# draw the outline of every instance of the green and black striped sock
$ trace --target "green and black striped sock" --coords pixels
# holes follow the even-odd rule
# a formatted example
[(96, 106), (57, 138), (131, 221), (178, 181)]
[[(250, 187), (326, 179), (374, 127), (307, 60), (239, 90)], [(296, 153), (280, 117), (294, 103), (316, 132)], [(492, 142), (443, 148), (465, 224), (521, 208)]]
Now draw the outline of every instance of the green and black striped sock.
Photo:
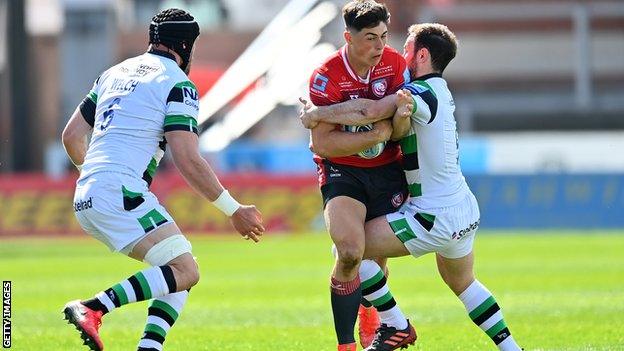
[(466, 290), (459, 295), (459, 298), (463, 303), (472, 321), (488, 335), (501, 351), (520, 351), (521, 349), (512, 337), (504, 319), (501, 311), (496, 301), (489, 290), (478, 281), (476, 279)]
[(362, 297), (375, 307), (379, 314), (381, 323), (394, 327), (400, 330), (407, 328), (408, 322), (392, 295), (387, 284), (385, 275), (378, 264), (372, 260), (363, 260), (360, 266), (359, 271), (361, 282)]
[(84, 305), (91, 309), (100, 311), (107, 313), (118, 307), (134, 302), (147, 300), (164, 296), (165, 295), (176, 292), (177, 289), (174, 275), (170, 266), (162, 266), (152, 267), (139, 272), (125, 280), (98, 294), (93, 299), (82, 302)]
[(177, 319), (187, 300), (189, 291), (182, 291), (171, 294), (152, 300), (148, 309), (148, 316), (143, 335), (138, 345), (138, 351), (158, 351), (162, 350), (166, 335)]

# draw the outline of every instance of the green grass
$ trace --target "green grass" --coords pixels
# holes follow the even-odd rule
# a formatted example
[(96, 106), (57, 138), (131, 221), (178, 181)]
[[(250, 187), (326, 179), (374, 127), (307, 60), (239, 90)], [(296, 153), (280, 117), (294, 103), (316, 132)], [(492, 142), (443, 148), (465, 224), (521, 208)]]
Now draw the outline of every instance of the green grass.
[[(233, 235), (225, 237), (192, 236), (191, 240), (201, 268), (202, 280), (192, 291), (189, 302), (165, 344), (167, 350), (251, 350), (304, 351), (335, 350), (334, 339), (329, 303), (328, 274), (331, 265), (330, 242), (325, 234), (270, 236), (256, 246)], [(479, 278), (495, 295), (504, 312), (507, 323), (515, 338), (528, 350), (624, 350), (624, 234), (615, 232), (565, 233), (540, 232), (509, 235), (483, 232), (476, 241), (476, 270)], [(13, 350), (81, 350), (79, 334), (61, 319), (60, 309), (67, 300), (89, 297), (141, 269), (143, 265), (123, 256), (109, 253), (103, 245), (87, 237), (75, 238), (0, 240), (0, 278), (13, 281)], [(409, 257), (391, 260), (389, 281), (395, 297), (418, 331), (419, 341), (409, 350), (496, 350), (489, 340), (468, 318), (459, 300), (444, 286), (435, 269), (433, 255), (415, 259)], [(133, 350), (141, 334), (147, 305), (143, 302), (122, 307), (106, 317), (101, 332), (107, 351)]]

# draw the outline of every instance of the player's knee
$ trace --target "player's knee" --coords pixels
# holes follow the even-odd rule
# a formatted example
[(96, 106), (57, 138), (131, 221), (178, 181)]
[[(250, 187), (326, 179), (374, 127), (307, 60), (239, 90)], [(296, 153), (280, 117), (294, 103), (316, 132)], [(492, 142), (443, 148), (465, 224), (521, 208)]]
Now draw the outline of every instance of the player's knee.
[(347, 269), (351, 269), (355, 268), (359, 266), (362, 260), (364, 250), (356, 245), (346, 246), (341, 247), (340, 245), (337, 245), (338, 256), (338, 260), (343, 267)]
[(193, 286), (194, 286), (199, 282), (200, 276), (198, 265), (195, 263), (192, 267), (188, 269), (186, 274), (188, 283), (187, 282), (188, 287), (187, 289), (192, 287)]
[(469, 276), (449, 276), (443, 279), (447, 285), (456, 295), (460, 295), (474, 280), (474, 276)]
[(199, 280), (199, 272), (197, 264), (191, 253), (192, 247), (190, 243), (183, 235), (174, 235), (159, 242), (150, 249), (145, 256), (144, 261), (153, 266), (161, 266), (166, 264), (172, 268), (176, 282), (176, 290), (180, 291), (188, 289), (196, 284)]
[(191, 256), (190, 260), (186, 258), (174, 260), (168, 264), (172, 268), (176, 282), (177, 291), (187, 290), (198, 283), (199, 279), (199, 270), (197, 265)]

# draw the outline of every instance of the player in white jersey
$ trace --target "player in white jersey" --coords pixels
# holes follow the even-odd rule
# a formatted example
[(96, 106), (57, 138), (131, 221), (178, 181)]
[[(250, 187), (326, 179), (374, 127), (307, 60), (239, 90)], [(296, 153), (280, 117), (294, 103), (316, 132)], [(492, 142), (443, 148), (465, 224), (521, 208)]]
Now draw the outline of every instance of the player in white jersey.
[[(459, 145), (454, 114), (455, 107), (452, 95), (442, 74), (447, 65), (456, 55), (457, 41), (455, 36), (445, 25), (427, 23), (410, 26), (404, 52), (412, 80), (396, 94), (377, 101), (358, 99), (335, 105), (316, 108), (306, 105), (300, 116), (305, 127), (312, 127), (319, 122), (353, 125), (368, 124), (394, 115), (393, 121), (394, 132), (406, 136), (401, 140), (404, 168), (411, 197), (399, 211), (367, 222), (365, 257), (394, 257), (410, 255), (417, 257), (434, 252), (441, 277), (464, 304), (470, 317), (492, 340), (500, 350), (520, 350), (506, 325), (499, 307), (491, 293), (474, 277), (473, 266), (474, 259), (473, 248), (474, 236), (479, 225), (480, 215), (477, 201), (467, 185), (460, 169), (458, 151)], [(382, 326), (369, 350), (391, 350), (392, 341), (388, 336), (394, 331)], [(408, 119), (403, 117), (406, 109), (412, 109)]]
[[(257, 242), (264, 231), (260, 212), (253, 206), (240, 205), (223, 187), (209, 165), (198, 152), (197, 118), (199, 106), (197, 89), (187, 76), (190, 70), (195, 40), (199, 34), (199, 26), (191, 15), (181, 9), (166, 9), (153, 17), (149, 30), (149, 47), (145, 54), (126, 60), (104, 72), (96, 81), (92, 89), (71, 117), (63, 133), (63, 143), (72, 162), (81, 170), (74, 197), (74, 211), (81, 226), (86, 232), (104, 243), (112, 250), (147, 263), (150, 267), (99, 293), (89, 300), (76, 300), (68, 303), (63, 310), (66, 319), (78, 329), (86, 345), (92, 350), (103, 350), (103, 345), (98, 333), (102, 316), (116, 308), (129, 303), (151, 299), (146, 326), (138, 347), (139, 351), (162, 350), (166, 335), (178, 317), (187, 299), (189, 291), (199, 280), (199, 270), (191, 252), (191, 246), (167, 211), (150, 191), (149, 186), (167, 145), (170, 146), (174, 162), (189, 184), (228, 216), (233, 226), (245, 238)], [(87, 135), (92, 138), (87, 147)]]

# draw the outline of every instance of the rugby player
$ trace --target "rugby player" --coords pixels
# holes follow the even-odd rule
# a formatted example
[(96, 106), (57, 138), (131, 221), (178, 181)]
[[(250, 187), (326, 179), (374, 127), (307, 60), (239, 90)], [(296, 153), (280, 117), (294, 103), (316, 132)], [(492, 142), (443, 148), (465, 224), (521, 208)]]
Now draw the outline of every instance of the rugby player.
[[(170, 148), (175, 164), (190, 186), (230, 217), (233, 227), (244, 237), (257, 242), (264, 231), (260, 212), (253, 206), (240, 205), (223, 187), (209, 165), (199, 154), (197, 120), (199, 105), (197, 90), (187, 75), (190, 71), (195, 40), (199, 34), (199, 27), (193, 16), (181, 9), (166, 9), (154, 16), (149, 27), (149, 46), (146, 53), (124, 61), (105, 71), (95, 82), (92, 89), (72, 115), (62, 134), (63, 143), (72, 162), (81, 170), (74, 196), (74, 210), (81, 227), (90, 235), (106, 244), (110, 249), (146, 263), (150, 266), (87, 300), (77, 300), (67, 303), (63, 311), (66, 317), (80, 332), (85, 344), (92, 350), (102, 350), (104, 346), (98, 334), (102, 316), (123, 305), (150, 299), (146, 326), (137, 347), (139, 351), (162, 350), (166, 336), (181, 312), (190, 290), (199, 280), (199, 270), (191, 252), (191, 245), (177, 226), (171, 216), (148, 189), (167, 144)], [(87, 146), (87, 135), (92, 139)]]
[[(318, 170), (320, 190), (323, 198), (325, 222), (335, 246), (336, 259), (331, 276), (330, 292), (332, 309), (339, 350), (356, 350), (353, 332), (362, 296), (378, 310), (381, 322), (396, 327), (398, 338), (407, 343), (413, 343), (417, 335), (397, 305), (388, 288), (383, 269), (373, 260), (362, 261), (365, 246), (364, 221), (396, 211), (407, 196), (407, 189), (400, 161), (400, 149), (397, 143), (391, 141), (393, 129), (391, 120), (383, 120), (358, 133), (347, 132), (342, 124), (328, 123), (318, 123), (311, 131), (311, 147)], [(403, 56), (387, 45), (387, 25), (390, 16), (385, 6), (372, 0), (354, 0), (343, 6), (343, 16), (346, 27), (344, 34), (346, 44), (314, 71), (310, 78), (309, 93), (311, 101), (317, 106), (324, 106), (359, 98), (379, 99), (398, 90), (406, 81), (408, 74)], [(360, 340), (364, 347), (372, 342), (379, 321), (373, 319), (373, 327), (360, 326)], [(360, 312), (360, 322), (370, 314), (370, 309)], [(393, 118), (394, 108), (385, 116)]]
[[(499, 306), (490, 291), (475, 278), (473, 267), (474, 258), (473, 247), (475, 235), (480, 222), (480, 214), (477, 201), (466, 183), (459, 164), (459, 144), (454, 114), (455, 104), (442, 73), (457, 53), (457, 38), (445, 25), (426, 23), (410, 26), (403, 52), (410, 72), (410, 81), (399, 95), (409, 94), (413, 102), (413, 108), (408, 119), (397, 118), (395, 125), (397, 130), (408, 130), (401, 140), (404, 167), (410, 194), (408, 201), (399, 211), (373, 219), (366, 223), (365, 258), (378, 257), (394, 257), (410, 255), (417, 257), (434, 251), (439, 272), (444, 281), (463, 303), (472, 321), (488, 335), (499, 350), (512, 351), (521, 350), (509, 331)], [(312, 127), (318, 122), (355, 124), (371, 123), (386, 116), (382, 115), (375, 116), (369, 111), (383, 111), (393, 106), (397, 97), (390, 96), (378, 101), (361, 99), (327, 107), (314, 108), (306, 107), (301, 117), (305, 126)], [(395, 328), (382, 324), (368, 351), (393, 350)]]

